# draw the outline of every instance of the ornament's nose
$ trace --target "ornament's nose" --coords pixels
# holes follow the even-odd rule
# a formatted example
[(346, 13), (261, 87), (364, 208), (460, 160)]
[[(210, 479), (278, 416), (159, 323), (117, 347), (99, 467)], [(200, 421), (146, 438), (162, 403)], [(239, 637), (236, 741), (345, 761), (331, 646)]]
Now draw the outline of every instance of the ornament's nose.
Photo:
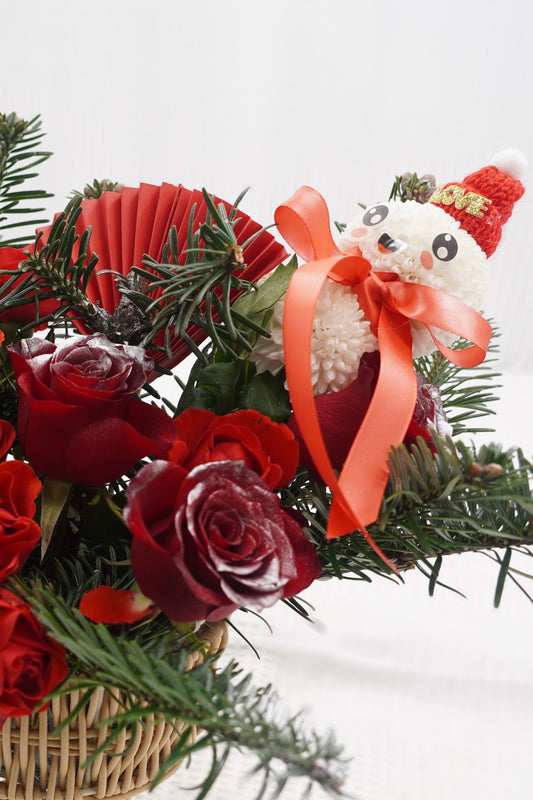
[(406, 246), (406, 244), (400, 240), (393, 239), (389, 234), (383, 233), (378, 240), (378, 249), (383, 253), (391, 252), (395, 252), (404, 249)]

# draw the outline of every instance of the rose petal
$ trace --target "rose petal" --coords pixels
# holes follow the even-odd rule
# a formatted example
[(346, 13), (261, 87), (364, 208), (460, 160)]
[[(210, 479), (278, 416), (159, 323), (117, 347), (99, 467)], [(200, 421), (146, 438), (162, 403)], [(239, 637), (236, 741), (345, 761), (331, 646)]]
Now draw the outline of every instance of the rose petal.
[[(71, 435), (64, 452), (64, 473), (71, 481), (88, 486), (100, 486), (115, 480), (128, 471), (135, 464), (145, 456), (159, 456), (166, 455), (168, 438), (163, 440), (163, 446), (156, 440), (142, 433), (124, 419), (109, 418), (80, 428)], [(147, 423), (146, 429), (151, 430), (158, 436), (161, 429), (165, 432), (173, 433), (170, 418), (161, 410), (155, 407), (139, 403), (144, 407), (141, 414)], [(163, 424), (159, 419), (155, 426), (150, 425), (154, 418), (163, 417)]]
[(27, 517), (31, 518), (35, 515), (36, 507), (35, 501), (40, 493), (42, 485), (31, 466), (27, 463), (15, 460), (0, 463), (0, 484), (3, 488), (0, 494), (2, 510), (7, 510), (13, 517)]
[(283, 597), (288, 598), (298, 594), (310, 585), (322, 573), (322, 568), (315, 549), (310, 543), (301, 525), (296, 522), (289, 513), (283, 512), (284, 516), (285, 531), (291, 543), (294, 553), (294, 557), (298, 567), (295, 577), (286, 584)]
[(0, 459), (4, 458), (10, 449), (15, 439), (15, 430), (11, 424), (7, 421), (2, 419), (0, 422)]
[(79, 607), (82, 614), (95, 623), (113, 624), (132, 623), (151, 615), (153, 611), (153, 603), (139, 591), (129, 590), (121, 590), (106, 586), (101, 586), (84, 594)]
[[(220, 611), (225, 601), (224, 595), (220, 594), (219, 603), (214, 607), (212, 602), (206, 602), (200, 597), (191, 592), (182, 575), (175, 565), (166, 553), (162, 552), (140, 539), (133, 539), (131, 549), (131, 562), (135, 577), (143, 592), (171, 619), (181, 622), (194, 622), (206, 619), (214, 611)], [(233, 603), (229, 610), (223, 612), (215, 619), (222, 619), (237, 608)]]

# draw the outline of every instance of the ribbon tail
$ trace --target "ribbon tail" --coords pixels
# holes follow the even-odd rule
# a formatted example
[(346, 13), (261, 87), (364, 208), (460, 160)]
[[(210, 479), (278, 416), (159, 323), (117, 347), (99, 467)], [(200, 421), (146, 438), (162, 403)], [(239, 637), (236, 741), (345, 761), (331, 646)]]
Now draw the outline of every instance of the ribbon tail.
[[(412, 361), (412, 342), (409, 321), (385, 307), (380, 312), (378, 338), (381, 356), (380, 371), (373, 397), (364, 420), (355, 438), (340, 475), (338, 482), (344, 506), (350, 508), (352, 521), (357, 521), (361, 529), (376, 521), (389, 475), (387, 464), (390, 446), (397, 446), (402, 442), (408, 428), (416, 404), (417, 388), (416, 377)], [(343, 535), (352, 530), (337, 509), (332, 507), (328, 528), (328, 539)]]
[(337, 478), (333, 469), (322, 434), (314, 400), (311, 364), (311, 346), (316, 305), (322, 287), (327, 278), (328, 274), (340, 257), (335, 257), (312, 262), (300, 266), (293, 275), (289, 284), (286, 297), (283, 324), (283, 343), (287, 383), (293, 410), (301, 433), (313, 461), (324, 482), (334, 491), (337, 484)]
[[(340, 535), (344, 535), (350, 532), (360, 532), (369, 545), (390, 570), (397, 575), (400, 574), (398, 569), (383, 551), (368, 532), (364, 526), (358, 523), (353, 514), (347, 514), (344, 510), (339, 500), (339, 496), (337, 494), (333, 499), (328, 518), (328, 529), (327, 538), (335, 538)], [(343, 530), (344, 534), (331, 534), (330, 530)]]

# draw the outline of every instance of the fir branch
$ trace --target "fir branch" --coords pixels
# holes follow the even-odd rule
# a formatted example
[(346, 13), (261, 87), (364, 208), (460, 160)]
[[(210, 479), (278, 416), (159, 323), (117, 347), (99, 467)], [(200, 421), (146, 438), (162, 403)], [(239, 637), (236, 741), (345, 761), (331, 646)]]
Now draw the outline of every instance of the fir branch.
[[(16, 383), (14, 378), (12, 365), (9, 357), (4, 347), (0, 349), (0, 418), (10, 423), (16, 428), (17, 417), (18, 413), (18, 393)], [(7, 327), (4, 322), (4, 332)]]
[[(32, 240), (36, 226), (47, 222), (47, 220), (33, 216), (43, 211), (44, 207), (34, 207), (33, 203), (53, 196), (42, 190), (19, 189), (23, 183), (38, 176), (33, 170), (51, 156), (51, 152), (39, 150), (44, 134), (40, 132), (41, 123), (39, 114), (29, 121), (22, 120), (13, 113), (8, 115), (0, 114), (0, 224), (0, 232), (17, 228), (17, 235), (1, 241), (2, 246), (20, 246)], [(10, 221), (11, 215), (15, 215), (16, 221)]]
[[(88, 248), (91, 232), (87, 229), (80, 237), (76, 232), (76, 224), (81, 212), (81, 198), (73, 198), (62, 213), (58, 215), (53, 224), (46, 244), (39, 248), (39, 239), (35, 243), (32, 252), (28, 251), (26, 260), (21, 263), (8, 282), (3, 286), (0, 301), (0, 313), (10, 308), (30, 304), (35, 304), (35, 321), (26, 327), (32, 328), (47, 321), (52, 328), (58, 320), (63, 324), (63, 318), (67, 312), (80, 316), (92, 330), (105, 332), (110, 315), (103, 309), (97, 307), (90, 302), (86, 293), (88, 283), (98, 262), (97, 255), (88, 256)], [(51, 296), (62, 305), (51, 315), (46, 317), (39, 314), (39, 301), (50, 299)], [(19, 278), (22, 272), (23, 278), (14, 285), (15, 278)]]
[(195, 726), (204, 730), (193, 745), (185, 735), (179, 739), (159, 778), (177, 762), (201, 749), (210, 748), (213, 758), (211, 770), (199, 788), (198, 800), (206, 794), (223, 765), (230, 748), (248, 751), (257, 758), (256, 771), (263, 772), (265, 781), (261, 797), (267, 787), (273, 789), (273, 798), (278, 796), (290, 778), (301, 777), (319, 785), (331, 796), (341, 796), (341, 775), (344, 770), (339, 747), (330, 735), (304, 734), (299, 716), (280, 721), (276, 709), (276, 699), (269, 688), (252, 687), (250, 676), (238, 677), (237, 665), (233, 662), (214, 673), (211, 658), (188, 672), (184, 671), (187, 650), (163, 645), (163, 638), (112, 636), (106, 626), (92, 624), (47, 586), (34, 584), (26, 587), (26, 599), (49, 632), (78, 662), (90, 679), (80, 678), (76, 688), (89, 689), (97, 684), (115, 687), (128, 695), (128, 706), (113, 718), (115, 739), (118, 730), (140, 722), (150, 712), (172, 723), (177, 719), (185, 723), (187, 731)]
[(207, 207), (206, 221), (194, 229), (195, 205), (190, 213), (186, 249), (180, 253), (176, 228), (171, 228), (160, 262), (148, 255), (143, 258), (143, 267), (133, 267), (132, 272), (137, 282), (136, 286), (118, 276), (120, 290), (123, 296), (138, 307), (144, 318), (146, 333), (141, 343), (145, 347), (152, 347), (154, 340), (160, 333), (165, 332), (166, 349), (170, 354), (170, 333), (186, 342), (201, 361), (205, 359), (191, 338), (191, 330), (198, 329), (206, 333), (223, 355), (233, 357), (251, 347), (242, 331), (250, 330), (266, 335), (266, 331), (254, 321), (241, 314), (233, 314), (232, 301), (236, 295), (252, 291), (254, 285), (235, 274), (246, 268), (242, 251), (265, 230), (260, 230), (243, 243), (238, 243), (234, 229), (237, 222), (237, 205), (244, 193), (237, 200), (228, 213), (223, 203), (215, 205), (213, 198), (203, 189), (203, 197)]
[[(533, 535), (533, 502), (531, 494), (533, 467), (520, 450), (503, 451), (498, 445), (484, 445), (478, 451), (461, 442), (443, 441), (434, 435), (435, 455), (421, 438), (408, 450), (404, 445), (392, 450), (389, 461), (390, 480), (377, 523), (368, 527), (368, 531), (378, 545), (402, 572), (415, 567), (428, 576), (431, 592), (438, 583), (438, 570), (443, 556), (467, 552), (488, 552), (503, 548), (532, 555)], [(331, 497), (329, 492), (299, 475), (298, 484), (291, 487), (289, 501), (295, 504), (309, 521), (312, 539), (318, 547), (325, 576), (366, 580), (373, 574), (392, 578), (390, 571), (358, 533), (326, 541), (325, 532)], [(501, 586), (495, 596), (499, 602), (504, 579), (509, 576), (518, 582), (521, 576), (510, 569), (500, 574)]]
[[(474, 426), (472, 421), (481, 417), (496, 414), (491, 406), (499, 399), (494, 390), (502, 387), (497, 381), (502, 375), (493, 368), (499, 354), (499, 331), (494, 327), (486, 358), (480, 365), (466, 369), (457, 366), (448, 361), (438, 350), (427, 356), (416, 359), (415, 364), (416, 370), (439, 388), (448, 421), (452, 427), (454, 435), (469, 433), (491, 432), (493, 428)], [(455, 349), (464, 349), (469, 343), (462, 340), (455, 345)]]
[[(77, 550), (75, 555), (62, 557), (55, 560), (53, 573), (47, 575), (50, 584), (56, 593), (64, 599), (68, 606), (78, 606), (83, 595), (87, 592), (102, 585), (111, 586), (117, 589), (131, 589), (135, 581), (131, 568), (129, 547), (120, 542), (106, 548), (94, 544), (89, 547), (85, 544)], [(28, 579), (38, 581), (40, 576), (40, 570), (36, 569), (32, 572), (27, 570)]]

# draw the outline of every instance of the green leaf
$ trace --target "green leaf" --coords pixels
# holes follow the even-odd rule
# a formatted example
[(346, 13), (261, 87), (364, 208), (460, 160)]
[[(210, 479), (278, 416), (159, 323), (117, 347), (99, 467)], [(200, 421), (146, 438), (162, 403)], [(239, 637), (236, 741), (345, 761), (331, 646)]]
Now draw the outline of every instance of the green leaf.
[(217, 401), (214, 393), (208, 389), (203, 387), (186, 387), (180, 397), (177, 408), (177, 414), (182, 413), (185, 409), (190, 408), (205, 410), (214, 410)]
[(198, 382), (200, 388), (208, 389), (216, 399), (216, 413), (221, 414), (228, 413), (234, 409), (235, 405), (235, 390), (239, 376), (241, 365), (239, 360), (228, 362), (219, 362), (207, 365), (201, 372)]
[(442, 555), (439, 555), (435, 560), (431, 572), (429, 583), (429, 592), (430, 596), (433, 596), (436, 584), (437, 584), (440, 571), (442, 564)]
[(51, 540), (60, 518), (64, 510), (71, 491), (72, 484), (68, 482), (56, 480), (48, 477), (44, 479), (41, 495), (41, 513), (40, 517), (41, 537), (41, 558), (44, 558), (50, 544)]
[(282, 374), (275, 376), (269, 372), (263, 372), (254, 376), (241, 393), (239, 407), (246, 409), (254, 409), (278, 422), (286, 422), (291, 412), (291, 406), (288, 392), (284, 386)]
[(289, 261), (278, 266), (272, 274), (261, 284), (253, 291), (243, 294), (236, 299), (232, 305), (233, 310), (247, 317), (253, 318), (257, 316), (262, 316), (264, 312), (269, 310), (285, 295), (291, 278), (297, 267), (297, 260), (294, 255)]
[[(106, 543), (110, 545), (119, 541), (126, 535), (129, 540), (129, 534), (118, 509), (113, 503), (106, 490), (89, 489), (85, 487), (75, 487), (75, 492), (71, 500), (71, 507), (77, 511), (77, 518), (71, 520), (71, 526), (85, 539), (90, 542), (93, 547), (98, 543)], [(122, 498), (114, 496), (113, 500), (122, 502)]]

